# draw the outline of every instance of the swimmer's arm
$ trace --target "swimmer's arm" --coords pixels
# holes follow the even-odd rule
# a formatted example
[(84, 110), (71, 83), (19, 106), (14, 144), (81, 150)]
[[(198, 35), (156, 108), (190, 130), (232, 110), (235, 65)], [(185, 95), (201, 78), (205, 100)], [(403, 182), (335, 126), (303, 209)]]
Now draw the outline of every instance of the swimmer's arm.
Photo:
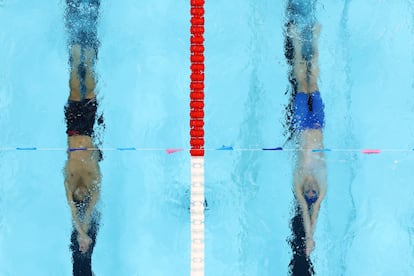
[(304, 224), (305, 236), (307, 240), (309, 239), (313, 239), (313, 230), (310, 215), (309, 213), (307, 204), (303, 196), (299, 198), (298, 199), (302, 213), (303, 222)]
[(77, 215), (76, 207), (73, 198), (72, 194), (70, 191), (69, 184), (66, 180), (65, 182), (65, 186), (67, 199), (70, 207), (71, 209), (72, 218), (75, 228), (80, 235), (87, 235), (86, 233), (81, 226), (81, 223)]
[(319, 196), (317, 200), (314, 204), (311, 219), (312, 231), (314, 231), (317, 219), (320, 209), (320, 205), (326, 194), (326, 190), (325, 185), (322, 185), (321, 187)]
[(298, 181), (295, 180), (295, 193), (296, 199), (297, 199), (301, 210), (303, 222), (304, 224), (305, 235), (306, 239), (313, 239), (313, 234), (311, 220), (310, 215), (308, 210), (308, 206), (303, 195), (303, 190), (301, 186)]
[(85, 217), (84, 222), (82, 226), (84, 231), (87, 233), (90, 227), (92, 213), (99, 198), (99, 187), (97, 187), (95, 191), (93, 191), (87, 208), (85, 212)]

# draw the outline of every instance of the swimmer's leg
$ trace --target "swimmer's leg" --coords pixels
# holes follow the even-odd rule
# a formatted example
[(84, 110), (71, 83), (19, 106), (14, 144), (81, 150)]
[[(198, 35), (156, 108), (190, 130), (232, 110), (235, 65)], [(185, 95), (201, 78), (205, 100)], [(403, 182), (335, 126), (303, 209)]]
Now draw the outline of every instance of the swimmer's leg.
[(86, 99), (90, 99), (95, 97), (95, 93), (96, 81), (95, 77), (94, 66), (96, 54), (95, 50), (88, 48), (89, 49), (85, 49), (84, 55), (85, 77), (85, 86), (86, 90), (85, 97)]
[(310, 92), (308, 88), (307, 79), (307, 66), (306, 62), (303, 58), (302, 53), (302, 42), (299, 31), (295, 25), (289, 25), (288, 28), (288, 35), (291, 39), (293, 45), (294, 51), (294, 55), (293, 70), (297, 83), (297, 89), (298, 91), (306, 93)]
[(76, 44), (75, 44), (71, 46), (70, 51), (70, 63), (71, 68), (69, 84), (70, 86), (70, 94), (69, 99), (73, 101), (80, 101), (81, 99), (81, 83), (79, 75), (79, 69), (81, 62), (81, 49), (80, 45)]
[(307, 25), (303, 27), (302, 34), (303, 43), (302, 44), (302, 54), (304, 59), (308, 62), (312, 59), (313, 51), (314, 51), (312, 42), (313, 38), (312, 31), (312, 26), (308, 24)]
[(313, 28), (313, 39), (312, 43), (313, 51), (312, 57), (309, 66), (309, 72), (308, 76), (309, 88), (310, 92), (312, 92), (319, 91), (317, 81), (318, 83), (319, 74), (319, 70), (318, 59), (319, 55), (318, 46), (318, 40), (320, 32), (321, 27), (320, 24), (315, 24)]

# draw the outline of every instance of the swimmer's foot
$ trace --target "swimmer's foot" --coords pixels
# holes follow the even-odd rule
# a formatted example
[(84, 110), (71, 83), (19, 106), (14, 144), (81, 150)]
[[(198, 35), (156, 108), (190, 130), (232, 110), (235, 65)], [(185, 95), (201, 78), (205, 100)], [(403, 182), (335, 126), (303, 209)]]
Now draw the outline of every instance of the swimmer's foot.
[(319, 23), (315, 23), (312, 29), (314, 40), (314, 41), (318, 39), (320, 34), (321, 28), (321, 24)]
[(301, 50), (302, 52), (302, 40), (301, 36), (300, 31), (295, 25), (291, 24), (287, 27), (287, 36), (291, 39), (296, 57), (298, 58), (296, 59), (300, 59), (301, 55), (302, 55)]
[(293, 24), (288, 24), (286, 32), (287, 36), (293, 40), (300, 40), (300, 32), (297, 27)]

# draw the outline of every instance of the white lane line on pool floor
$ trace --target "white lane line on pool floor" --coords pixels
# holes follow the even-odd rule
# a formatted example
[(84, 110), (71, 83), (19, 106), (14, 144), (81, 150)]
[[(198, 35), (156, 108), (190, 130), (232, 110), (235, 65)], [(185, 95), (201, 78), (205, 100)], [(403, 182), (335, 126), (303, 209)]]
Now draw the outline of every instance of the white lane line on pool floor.
[(204, 276), (204, 157), (191, 157), (191, 205), (190, 209), (191, 233), (191, 276)]

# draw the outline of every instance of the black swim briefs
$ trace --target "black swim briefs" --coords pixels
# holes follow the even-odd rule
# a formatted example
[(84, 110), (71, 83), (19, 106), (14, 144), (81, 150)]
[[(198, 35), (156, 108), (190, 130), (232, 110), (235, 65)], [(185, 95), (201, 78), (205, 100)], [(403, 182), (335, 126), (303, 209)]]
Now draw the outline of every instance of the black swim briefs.
[(95, 98), (91, 99), (85, 99), (81, 101), (71, 101), (70, 99), (65, 107), (65, 116), (67, 125), (67, 129), (66, 133), (70, 136), (81, 135), (92, 136), (96, 116), (97, 106), (97, 102)]

